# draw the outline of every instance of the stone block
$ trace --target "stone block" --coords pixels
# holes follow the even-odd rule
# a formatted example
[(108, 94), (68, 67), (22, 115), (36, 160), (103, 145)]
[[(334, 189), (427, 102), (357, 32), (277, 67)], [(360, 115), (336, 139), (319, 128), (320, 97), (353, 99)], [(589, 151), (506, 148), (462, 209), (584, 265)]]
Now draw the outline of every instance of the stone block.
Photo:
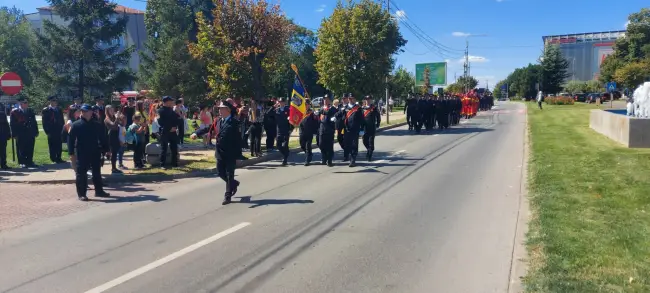
[[(159, 143), (149, 143), (146, 147), (146, 162), (153, 166), (160, 165), (160, 161), (161, 147)], [(166, 164), (171, 164), (171, 151), (168, 150), (168, 152), (166, 156)], [(178, 158), (178, 162), (180, 162), (180, 154), (179, 152)]]
[(604, 110), (591, 110), (590, 117), (590, 128), (629, 148), (650, 148), (650, 119), (644, 118), (639, 118), (631, 117), (626, 115), (626, 109)]

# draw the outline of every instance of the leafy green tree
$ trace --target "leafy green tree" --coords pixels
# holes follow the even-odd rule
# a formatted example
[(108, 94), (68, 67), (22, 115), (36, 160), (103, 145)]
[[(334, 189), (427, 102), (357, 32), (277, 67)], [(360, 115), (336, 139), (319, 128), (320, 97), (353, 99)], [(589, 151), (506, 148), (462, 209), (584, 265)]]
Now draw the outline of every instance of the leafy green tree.
[(109, 96), (115, 90), (119, 91), (131, 86), (136, 77), (127, 65), (133, 51), (133, 47), (122, 47), (122, 41), (126, 30), (127, 18), (115, 12), (116, 4), (105, 0), (88, 0), (84, 1), (64, 0), (49, 0), (49, 3), (60, 17), (65, 21), (68, 25), (58, 25), (46, 20), (44, 22), (44, 33), (38, 36), (38, 43), (35, 59), (31, 61), (32, 70), (40, 73), (37, 77), (44, 83), (48, 83), (61, 92), (67, 91), (73, 94), (78, 94), (81, 98), (85, 94), (97, 95), (101, 94)]
[(587, 87), (586, 82), (582, 81), (573, 80), (568, 82), (567, 83), (564, 87), (564, 90), (570, 94), (581, 93), (587, 92)]
[(562, 55), (557, 45), (548, 45), (545, 49), (540, 58), (540, 63), (542, 67), (541, 78), (542, 76), (542, 90), (547, 93), (556, 93), (560, 92), (565, 81), (569, 76), (568, 71), (567, 71), (569, 63)]
[(31, 85), (31, 75), (25, 60), (32, 58), (32, 48), (35, 37), (34, 33), (30, 26), (29, 22), (25, 19), (22, 11), (16, 8), (0, 7), (0, 53), (0, 73), (8, 71), (17, 73), (23, 80), (24, 84)]
[(208, 19), (200, 11), (197, 15), (198, 31), (196, 44), (190, 44), (190, 51), (194, 57), (206, 62), (208, 70), (208, 84), (214, 94), (228, 94), (233, 92), (242, 95), (252, 95), (259, 100), (266, 98), (265, 79), (269, 66), (276, 64), (274, 59), (281, 57), (294, 27), (281, 11), (279, 5), (271, 5), (265, 0), (223, 0), (214, 2), (215, 6)]
[(407, 71), (406, 67), (399, 66), (391, 77), (389, 81), (389, 87), (390, 93), (393, 97), (398, 98), (403, 98), (407, 97), (412, 88), (415, 84), (415, 75)]
[(332, 15), (323, 21), (318, 32), (319, 40), (316, 52), (316, 68), (319, 73), (319, 81), (327, 88), (338, 94), (345, 92), (351, 92), (358, 96), (367, 94), (380, 95), (385, 89), (385, 78), (394, 66), (393, 54), (397, 53), (407, 43), (399, 31), (399, 26), (389, 13), (382, 8), (381, 4), (371, 0), (362, 0), (358, 1), (347, 1), (345, 7), (340, 0), (336, 6)]
[(477, 79), (472, 76), (466, 76), (468, 77), (462, 76), (458, 78), (459, 79), (455, 82), (461, 85), (466, 89), (470, 90), (476, 88), (478, 84), (479, 83)]
[(596, 80), (590, 80), (585, 83), (585, 92), (588, 93), (599, 93), (604, 91), (605, 90), (603, 84)]
[(149, 0), (147, 4), (147, 11), (145, 15), (145, 24), (147, 28), (147, 40), (145, 45), (148, 51), (141, 52), (141, 61), (139, 75), (139, 84), (153, 90), (155, 94), (160, 95), (184, 96), (189, 103), (195, 103), (201, 101), (207, 93), (207, 83), (204, 79), (207, 73), (207, 69), (204, 63), (192, 57), (187, 46), (188, 42), (192, 37), (192, 31), (194, 27), (194, 18), (190, 4), (172, 0)]
[(641, 61), (629, 63), (616, 70), (616, 72), (614, 76), (614, 80), (618, 82), (621, 86), (633, 89), (637, 87), (650, 78), (650, 60)]

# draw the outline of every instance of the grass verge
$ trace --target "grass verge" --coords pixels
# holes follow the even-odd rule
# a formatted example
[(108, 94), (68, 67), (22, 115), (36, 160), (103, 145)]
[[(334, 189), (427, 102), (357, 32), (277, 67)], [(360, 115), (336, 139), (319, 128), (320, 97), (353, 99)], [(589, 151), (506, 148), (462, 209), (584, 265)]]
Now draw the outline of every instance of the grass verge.
[(628, 149), (591, 130), (588, 125), (590, 109), (598, 109), (593, 105), (581, 104), (560, 106), (544, 105), (544, 110), (538, 110), (535, 103), (529, 103), (528, 108), (531, 149), (529, 169), (529, 192), (532, 215), (528, 233), (529, 271), (523, 282), (527, 292), (650, 292), (650, 198), (647, 192), (650, 188), (650, 178), (646, 173), (650, 168), (650, 150)]

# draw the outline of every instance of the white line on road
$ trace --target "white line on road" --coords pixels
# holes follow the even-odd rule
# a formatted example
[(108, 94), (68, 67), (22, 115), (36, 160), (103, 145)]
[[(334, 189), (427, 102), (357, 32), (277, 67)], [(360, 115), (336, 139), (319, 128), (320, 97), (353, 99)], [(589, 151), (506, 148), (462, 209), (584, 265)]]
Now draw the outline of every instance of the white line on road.
[(252, 223), (244, 222), (237, 225), (187, 247), (158, 260), (137, 269), (99, 286), (90, 290), (86, 291), (86, 293), (101, 293), (126, 282), (145, 273), (174, 260), (184, 255), (196, 250), (217, 240), (235, 232), (248, 226)]
[(402, 150), (395, 152), (395, 154), (401, 154), (406, 152), (406, 150)]
[(383, 163), (387, 163), (389, 161), (387, 160), (377, 160), (379, 161), (374, 161), (371, 163), (381, 163), (379, 164)]

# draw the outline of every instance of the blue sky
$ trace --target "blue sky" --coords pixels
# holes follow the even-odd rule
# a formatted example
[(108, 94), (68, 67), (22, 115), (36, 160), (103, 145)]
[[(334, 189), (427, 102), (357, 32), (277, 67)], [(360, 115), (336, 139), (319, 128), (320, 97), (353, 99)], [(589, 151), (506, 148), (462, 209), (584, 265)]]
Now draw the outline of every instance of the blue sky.
[[(435, 41), (455, 50), (442, 53), (437, 50), (431, 51), (412, 33), (402, 23), (401, 32), (408, 41), (404, 52), (397, 56), (397, 62), (411, 71), (415, 70), (415, 63), (448, 61), (448, 82), (453, 82), (455, 75), (462, 75), (463, 67), (460, 61), (465, 46), (466, 34), (485, 35), (480, 37), (470, 37), (471, 74), (479, 79), (481, 87), (488, 83), (490, 88), (498, 81), (506, 77), (513, 69), (536, 61), (542, 49), (542, 36), (547, 35), (618, 30), (624, 29), (628, 14), (639, 11), (644, 6), (649, 7), (647, 0), (440, 0), (393, 0), (392, 8), (398, 7), (403, 21), (412, 26), (417, 26)], [(300, 24), (311, 29), (317, 29), (322, 19), (329, 17), (337, 0), (283, 0), (279, 2), (286, 14)], [(47, 0), (0, 0), (0, 6), (15, 6), (27, 13), (35, 12), (37, 7), (46, 6)], [(143, 10), (147, 7), (145, 0), (117, 0), (120, 5)]]

